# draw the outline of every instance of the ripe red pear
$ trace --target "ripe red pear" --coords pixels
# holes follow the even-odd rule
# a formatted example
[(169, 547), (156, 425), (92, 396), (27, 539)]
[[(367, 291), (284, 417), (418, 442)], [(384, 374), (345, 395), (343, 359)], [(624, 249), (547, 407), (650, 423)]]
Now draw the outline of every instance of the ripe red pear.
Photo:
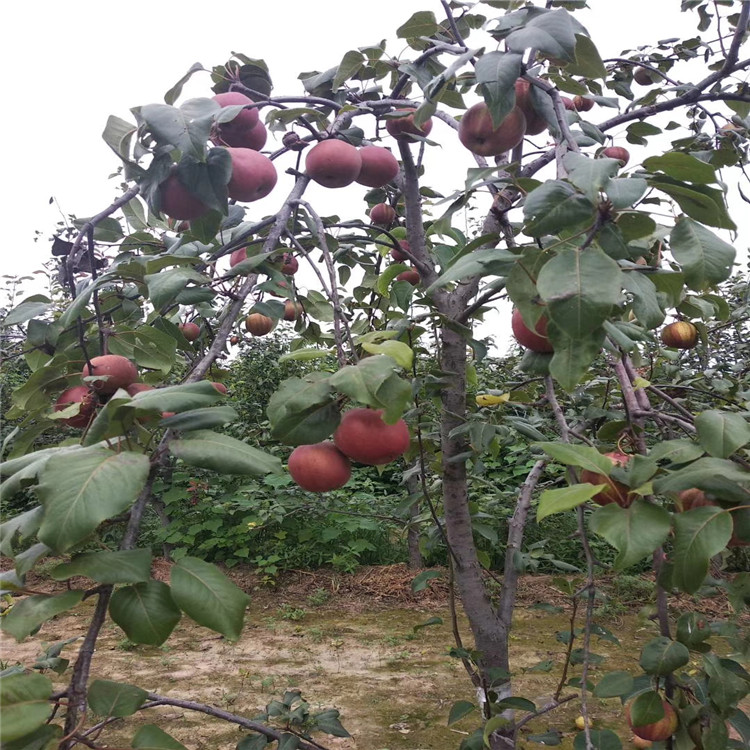
[(387, 228), (391, 226), (395, 221), (397, 217), (397, 214), (394, 208), (388, 204), (384, 203), (380, 203), (375, 205), (374, 205), (370, 211), (370, 219), (372, 223)]
[(225, 396), (228, 392), (227, 386), (220, 382), (212, 382), (213, 387), (220, 393)]
[(389, 463), (405, 453), (409, 446), (410, 440), (409, 429), (402, 418), (392, 425), (386, 424), (382, 417), (382, 411), (364, 408), (355, 408), (345, 413), (333, 437), (336, 447), (350, 459), (368, 465), (380, 465)]
[(331, 442), (328, 441), (309, 445), (301, 445), (294, 449), (288, 460), (288, 469), (293, 480), (302, 488), (314, 492), (323, 492), (340, 488), (347, 483), (351, 475), (351, 467), (349, 459)]
[(569, 111), (577, 111), (573, 100), (567, 97), (561, 97), (564, 108)]
[(274, 326), (274, 322), (273, 319), (260, 313), (252, 313), (246, 317), (245, 324), (247, 331), (256, 336), (264, 336), (271, 332)]
[(230, 254), (230, 267), (234, 267), (248, 258), (248, 248), (241, 248), (234, 251)]
[(417, 270), (413, 269), (409, 269), (397, 275), (396, 278), (397, 281), (406, 281), (414, 286), (418, 285), (421, 279), (420, 275)]
[(697, 327), (688, 321), (676, 321), (664, 327), (661, 332), (661, 341), (668, 347), (687, 350), (695, 347), (699, 337)]
[(628, 150), (622, 147), (615, 146), (611, 146), (602, 150), (600, 155), (605, 157), (619, 160), (622, 166), (624, 166), (628, 163), (630, 156)]
[(525, 116), (519, 107), (514, 107), (508, 115), (495, 128), (487, 103), (479, 102), (468, 109), (461, 119), (458, 131), (459, 139), (463, 145), (473, 153), (482, 156), (495, 156), (505, 153), (517, 145), (522, 141), (526, 127)]
[(154, 390), (154, 386), (149, 385), (144, 383), (132, 383), (125, 389), (128, 394), (132, 397), (139, 393), (147, 391)]
[(290, 253), (284, 253), (282, 256), (282, 264), (280, 269), (282, 274), (288, 275), (292, 275), (296, 274), (299, 268), (299, 263), (296, 257)]
[(523, 112), (526, 120), (526, 135), (537, 135), (544, 131), (547, 127), (547, 121), (534, 109), (531, 96), (531, 83), (524, 79), (520, 78), (516, 80), (515, 87), (516, 106)]
[(397, 159), (388, 149), (378, 146), (370, 145), (359, 149), (361, 160), (361, 169), (355, 181), (359, 184), (374, 188), (382, 187), (391, 181), (398, 175), (400, 168)]
[(547, 336), (547, 329), (548, 321), (547, 317), (543, 315), (537, 322), (535, 326), (535, 330), (531, 331), (524, 322), (520, 310), (514, 308), (511, 320), (511, 325), (513, 334), (519, 344), (532, 351), (539, 353), (551, 353), (553, 349), (552, 345)]
[[(630, 492), (629, 488), (605, 475), (585, 468), (581, 473), (580, 482), (596, 485), (605, 484), (606, 488), (595, 495), (592, 499), (598, 505), (606, 505), (615, 503), (624, 508), (629, 507), (636, 498), (635, 494)], [(614, 466), (623, 467), (631, 460), (632, 456), (616, 451), (602, 454), (611, 460)]]
[(243, 202), (252, 202), (263, 198), (270, 194), (277, 182), (277, 175), (275, 167), (269, 158), (257, 151), (246, 148), (228, 148), (232, 163), (232, 176), (227, 186), (227, 191), (230, 198)]
[(594, 100), (578, 95), (573, 98), (573, 103), (576, 110), (586, 112), (591, 110), (594, 105)]
[(71, 427), (78, 428), (83, 428), (88, 425), (96, 409), (98, 401), (95, 393), (85, 385), (79, 385), (67, 389), (61, 393), (56, 402), (54, 408), (54, 412), (62, 411), (75, 403), (79, 403), (79, 410), (77, 415), (59, 420), (64, 424)]
[(677, 715), (674, 709), (669, 702), (663, 699), (662, 703), (664, 714), (663, 718), (656, 722), (646, 725), (634, 726), (631, 719), (631, 703), (627, 704), (625, 709), (627, 722), (636, 736), (649, 741), (664, 741), (673, 735), (677, 728), (679, 723)]
[(178, 326), (184, 337), (190, 342), (197, 340), (200, 336), (200, 327), (196, 323), (192, 322), (185, 322)]
[(96, 391), (101, 394), (112, 394), (119, 388), (126, 388), (137, 380), (138, 374), (135, 365), (126, 357), (118, 355), (100, 355), (89, 360), (93, 371), (89, 372), (89, 365), (85, 364), (82, 371), (82, 377), (96, 376), (102, 378), (101, 380), (85, 381)]
[(209, 211), (208, 207), (190, 192), (179, 180), (176, 173), (172, 173), (160, 186), (160, 208), (162, 212), (173, 219), (184, 220), (190, 220), (198, 218)]
[(394, 248), (391, 249), (390, 254), (392, 259), (397, 262), (403, 262), (409, 260), (409, 256), (402, 251), (410, 252), (410, 245), (408, 241), (404, 240), (398, 240), (398, 244), (400, 249)]
[(400, 110), (394, 110), (393, 114), (401, 116), (385, 119), (386, 129), (389, 134), (398, 140), (409, 142), (413, 142), (418, 140), (412, 136), (417, 136), (426, 138), (432, 130), (432, 119), (428, 118), (419, 128), (414, 123), (414, 118), (415, 110), (411, 109), (402, 109)]
[(639, 67), (635, 69), (633, 74), (633, 78), (635, 82), (643, 86), (649, 86), (653, 85), (654, 81), (652, 77), (652, 72), (648, 69), (643, 67)]
[[(233, 125), (238, 129), (246, 130), (250, 129), (259, 122), (259, 113), (257, 107), (251, 107), (242, 110), (237, 116), (227, 123), (222, 123), (222, 126)], [(228, 106), (241, 105), (246, 107), (250, 105), (254, 104), (253, 100), (239, 92), (231, 91), (218, 94), (212, 97), (222, 108)]]
[(362, 165), (362, 158), (359, 151), (352, 145), (342, 140), (336, 139), (328, 139), (320, 142), (307, 152), (305, 163), (307, 172), (311, 179), (324, 187), (333, 188), (345, 187), (355, 181), (360, 173)]
[(284, 308), (283, 319), (286, 321), (295, 321), (303, 314), (304, 310), (302, 304), (298, 302), (294, 302), (288, 299), (284, 304)]

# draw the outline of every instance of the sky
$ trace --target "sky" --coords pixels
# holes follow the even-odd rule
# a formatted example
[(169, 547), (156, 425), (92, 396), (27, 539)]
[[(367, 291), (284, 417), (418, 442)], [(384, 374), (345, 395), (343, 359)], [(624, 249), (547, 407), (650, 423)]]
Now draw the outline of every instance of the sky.
[[(395, 30), (417, 10), (433, 10), (438, 17), (442, 11), (439, 0), (381, 0), (376, 13), (348, 0), (287, 0), (283, 2), (244, 2), (225, 0), (217, 10), (194, 0), (132, 0), (124, 6), (93, 0), (71, 0), (65, 3), (11, 3), (3, 10), (6, 37), (0, 51), (5, 113), (0, 124), (0, 135), (6, 146), (3, 165), (5, 174), (3, 274), (30, 274), (49, 258), (49, 238), (62, 215), (90, 216), (100, 211), (116, 197), (118, 180), (110, 179), (119, 162), (100, 137), (110, 113), (132, 121), (131, 106), (163, 101), (163, 94), (197, 61), (207, 68), (226, 61), (233, 50), (268, 62), (276, 94), (303, 94), (297, 75), (303, 70), (324, 70), (337, 64), (347, 50), (395, 38)], [(575, 16), (588, 28), (603, 57), (618, 55), (622, 50), (661, 39), (693, 33), (692, 18), (679, 12), (680, 0), (589, 0), (590, 11)], [(358, 212), (364, 205), (359, 194), (344, 198), (343, 191), (328, 191), (316, 186), (306, 194), (322, 214), (337, 211), (343, 200), (354, 200)], [(461, 186), (466, 168), (474, 166), (467, 151), (452, 158), (447, 190)], [(183, 98), (212, 95), (208, 74), (198, 74), (185, 89)], [(432, 136), (450, 135), (447, 124), (437, 123)], [(406, 46), (397, 41), (387, 49), (397, 54)], [(499, 339), (508, 339), (505, 322), (498, 329)], [(273, 205), (263, 206), (267, 214), (274, 210)], [(485, 15), (496, 13), (487, 6)]]

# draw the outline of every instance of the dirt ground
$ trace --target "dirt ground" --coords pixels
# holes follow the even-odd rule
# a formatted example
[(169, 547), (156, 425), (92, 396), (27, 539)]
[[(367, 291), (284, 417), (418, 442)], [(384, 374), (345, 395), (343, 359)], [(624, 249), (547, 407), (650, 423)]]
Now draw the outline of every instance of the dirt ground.
[[(325, 747), (341, 750), (452, 749), (479, 724), (476, 712), (448, 728), (446, 718), (454, 701), (476, 699), (461, 662), (447, 654), (453, 643), (445, 579), (434, 579), (427, 590), (414, 594), (410, 586), (414, 573), (402, 565), (365, 568), (350, 576), (328, 571), (286, 573), (275, 588), (263, 587), (253, 571), (233, 569), (227, 574), (253, 597), (241, 639), (234, 644), (184, 618), (163, 647), (134, 646), (112, 622), (106, 625), (98, 642), (91, 677), (126, 681), (162, 695), (198, 701), (250, 718), (289, 688), (299, 688), (313, 711), (336, 707), (352, 738), (315, 737)], [(542, 704), (550, 698), (560, 678), (565, 648), (555, 634), (570, 628), (567, 600), (554, 586), (552, 577), (536, 576), (522, 579), (511, 641), (516, 693)], [(113, 724), (104, 737), (110, 747), (126, 747), (140, 724), (155, 723), (193, 750), (233, 750), (244, 732), (227, 724), (190, 711), (162, 705)], [(593, 650), (602, 658), (592, 676), (616, 669), (636, 670), (641, 646), (658, 634), (656, 624), (639, 607), (644, 604), (635, 591), (632, 610), (603, 599), (598, 620), (621, 640), (620, 645), (594, 637)], [(1, 641), (3, 664), (30, 663), (42, 650), (43, 644), (83, 635), (93, 602), (89, 599), (78, 608), (45, 624), (37, 635), (18, 645), (6, 636)], [(557, 728), (563, 739), (562, 748), (571, 748), (580, 705), (573, 701), (528, 727), (528, 734)], [(597, 727), (612, 729), (628, 740), (619, 700), (590, 699), (590, 711)], [(701, 608), (711, 617), (727, 617), (731, 613), (725, 600), (701, 600)], [(29, 576), (28, 588), (52, 592), (64, 588), (64, 584)], [(156, 561), (154, 575), (168, 580), (169, 563)], [(472, 644), (464, 616), (459, 617), (459, 627), (466, 644)], [(74, 642), (61, 655), (73, 659), (77, 648)], [(565, 611), (549, 612), (539, 605), (560, 605)], [(66, 680), (50, 673), (56, 687), (62, 688)], [(438, 616), (443, 624), (416, 627)], [(538, 748), (543, 745), (521, 740), (519, 747)], [(574, 666), (568, 676), (580, 676), (580, 666)]]

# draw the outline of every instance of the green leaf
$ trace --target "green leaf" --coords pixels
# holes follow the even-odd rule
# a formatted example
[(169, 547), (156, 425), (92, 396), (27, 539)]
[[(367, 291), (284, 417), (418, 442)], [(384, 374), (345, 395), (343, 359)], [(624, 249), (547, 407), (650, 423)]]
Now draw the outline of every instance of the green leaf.
[(413, 350), (406, 344), (399, 341), (389, 340), (381, 343), (374, 343), (364, 342), (361, 347), (366, 351), (372, 354), (383, 354), (388, 356), (394, 360), (399, 366), (405, 370), (409, 370), (411, 368), (414, 356)]
[(77, 605), (83, 598), (83, 591), (75, 590), (55, 595), (36, 595), (27, 597), (16, 603), (6, 615), (0, 621), (0, 629), (11, 634), (19, 642), (36, 630), (41, 624), (59, 614), (67, 611)]
[(236, 750), (264, 750), (270, 742), (263, 734), (246, 735), (237, 745)]
[(736, 254), (735, 248), (692, 219), (683, 217), (678, 219), (670, 236), (670, 249), (675, 259), (680, 265), (685, 276), (685, 282), (692, 290), (701, 291), (724, 281), (730, 277)]
[(27, 300), (22, 302), (8, 312), (0, 324), (0, 327), (7, 327), (20, 324), (42, 315), (51, 308), (51, 302), (46, 298), (39, 300)]
[(639, 662), (644, 671), (648, 674), (658, 676), (666, 676), (690, 662), (690, 651), (681, 643), (672, 640), (664, 635), (652, 640), (643, 648)]
[(397, 375), (398, 365), (391, 357), (384, 355), (375, 355), (362, 360), (356, 365), (345, 366), (329, 378), (332, 387), (360, 403), (384, 410), (384, 420), (391, 425), (398, 420), (412, 396), (410, 384)]
[(451, 707), (447, 723), (449, 726), (457, 722), (475, 710), (476, 710), (476, 705), (469, 701), (461, 700), (454, 703)]
[(412, 580), (411, 585), (412, 591), (416, 593), (427, 588), (430, 580), (442, 578), (443, 574), (441, 572), (433, 570), (425, 570), (416, 575)]
[(539, 52), (545, 53), (549, 56), (562, 61), (575, 61), (576, 36), (579, 26), (565, 10), (560, 9), (534, 16), (521, 27), (509, 34), (506, 40), (508, 48), (512, 51), (520, 53), (529, 48), (534, 48)]
[(693, 462), (677, 471), (655, 479), (654, 490), (660, 494), (676, 492), (695, 487), (728, 500), (743, 503), (750, 501), (747, 491), (741, 486), (750, 482), (750, 473), (732, 461), (723, 459), (704, 457)]
[(703, 184), (716, 183), (715, 169), (712, 165), (700, 160), (689, 154), (677, 151), (673, 151), (660, 156), (649, 157), (643, 161), (643, 167), (652, 172), (661, 171), (677, 180)]
[(65, 552), (85, 539), (105, 520), (125, 511), (132, 505), (145, 484), (150, 468), (148, 456), (126, 451), (118, 453), (102, 448), (93, 447), (66, 454), (51, 456), (41, 473), (37, 492), (44, 507), (44, 514), (38, 535), (39, 539), (57, 552)]
[(338, 406), (334, 398), (335, 394), (330, 382), (330, 373), (314, 372), (299, 378), (290, 378), (282, 382), (269, 401), (267, 412), (271, 425), (271, 436), (289, 445), (315, 444), (330, 436), (340, 422), (340, 414)]
[(233, 437), (208, 430), (197, 430), (169, 442), (169, 451), (186, 463), (191, 465), (209, 469), (225, 474), (256, 475), (271, 473), (281, 473), (282, 467), (280, 459), (251, 446)]
[[(590, 750), (622, 750), (622, 743), (618, 736), (611, 730), (607, 729), (601, 730), (595, 729), (591, 729), (589, 733), (591, 742), (590, 746)], [(579, 732), (574, 739), (573, 750), (589, 750), (587, 745), (585, 732)]]
[(647, 275), (639, 272), (622, 273), (623, 288), (633, 296), (632, 305), (635, 316), (647, 329), (652, 329), (662, 324), (665, 318), (665, 313), (660, 305), (656, 287)]
[(138, 729), (131, 742), (131, 747), (135, 750), (188, 750), (185, 746), (176, 740), (157, 726), (152, 724), (147, 724)]
[(637, 499), (627, 510), (614, 503), (598, 508), (590, 519), (590, 526), (593, 531), (607, 540), (619, 552), (614, 563), (615, 570), (621, 570), (635, 564), (658, 548), (667, 538), (671, 525), (670, 514), (663, 508)]
[(356, 50), (349, 50), (343, 57), (332, 83), (332, 87), (334, 91), (341, 87), (348, 79), (358, 72), (364, 66), (366, 59), (362, 53)]
[(207, 285), (211, 282), (207, 277), (190, 268), (177, 267), (169, 270), (163, 270), (155, 274), (149, 274), (144, 277), (144, 281), (148, 287), (149, 297), (152, 303), (157, 310), (174, 301), (179, 294), (192, 282), (203, 285)]
[(593, 694), (599, 698), (609, 698), (626, 696), (632, 693), (634, 682), (633, 678), (629, 673), (622, 671), (616, 671), (605, 674), (599, 681), (594, 689)]
[(628, 178), (614, 178), (609, 180), (605, 186), (605, 192), (614, 209), (621, 210), (633, 206), (644, 194), (648, 188), (648, 184), (645, 179), (633, 177)]
[(238, 640), (243, 624), (244, 612), (250, 598), (224, 575), (216, 566), (193, 557), (186, 556), (180, 559), (172, 568), (171, 575), (172, 597), (178, 606), (197, 623), (222, 634), (230, 640)]
[(167, 429), (183, 431), (205, 430), (220, 427), (237, 419), (238, 415), (234, 409), (228, 406), (219, 406), (186, 411), (160, 420), (159, 425)]
[(524, 206), (524, 215), (526, 222), (523, 232), (533, 237), (540, 237), (546, 234), (558, 234), (561, 230), (576, 227), (586, 222), (593, 222), (595, 209), (590, 200), (576, 190), (570, 183), (557, 180), (551, 180), (543, 183), (528, 194)]
[(3, 750), (57, 750), (63, 735), (63, 728), (56, 724), (45, 724), (33, 732), (14, 741), (2, 743)]
[(643, 726), (660, 721), (664, 717), (663, 698), (655, 691), (649, 690), (639, 694), (630, 705), (630, 714), (633, 726)]
[(619, 302), (623, 274), (618, 264), (599, 248), (591, 247), (584, 251), (571, 248), (564, 249), (541, 269), (537, 283), (539, 294), (547, 304), (549, 318), (559, 330), (574, 340), (584, 339), (598, 329), (608, 317), (614, 305)]
[(613, 467), (613, 463), (610, 458), (602, 454), (594, 447), (553, 442), (540, 442), (534, 446), (541, 449), (558, 462), (565, 465), (578, 467), (609, 476)]
[(105, 128), (102, 134), (102, 138), (110, 148), (114, 151), (117, 156), (126, 161), (130, 158), (130, 144), (132, 137), (137, 131), (136, 126), (129, 122), (114, 115), (109, 115)]
[(708, 572), (711, 557), (724, 550), (732, 535), (732, 522), (727, 512), (715, 507), (700, 507), (675, 515), (674, 520), (675, 537), (672, 558), (673, 565), (672, 582), (677, 588), (688, 593), (694, 593), (700, 588)]
[[(185, 110), (168, 105), (156, 104), (147, 104), (139, 108), (138, 115), (145, 124), (149, 131), (160, 145), (168, 145), (178, 149), (184, 154), (190, 154), (199, 159), (203, 160), (213, 121), (213, 117), (209, 115), (195, 119)], [(218, 110), (218, 104), (213, 108)]]
[(411, 16), (408, 21), (398, 28), (396, 32), (398, 38), (402, 38), (406, 39), (420, 37), (428, 37), (433, 35), (440, 31), (440, 26), (437, 22), (434, 13), (430, 11), (418, 11)]
[(584, 503), (598, 493), (605, 485), (576, 484), (571, 486), (543, 491), (540, 496), (537, 514), (537, 522), (550, 515), (572, 509)]
[(507, 250), (500, 248), (486, 248), (476, 250), (461, 256), (445, 270), (433, 284), (429, 286), (425, 293), (429, 295), (435, 290), (455, 281), (479, 275), (483, 277), (492, 276), (505, 276), (511, 271), (518, 259), (516, 255)]
[(88, 691), (88, 703), (93, 712), (102, 717), (122, 717), (129, 716), (135, 713), (148, 697), (147, 691), (130, 684), (106, 680), (94, 680), (90, 685)]
[[(568, 180), (587, 196), (589, 201), (593, 204), (597, 201), (599, 195), (610, 182), (610, 178), (614, 177), (619, 172), (620, 164), (616, 159), (602, 158), (594, 159), (577, 152), (569, 151), (563, 156), (563, 163), (568, 172)], [(644, 190), (646, 185), (644, 180)]]
[(66, 580), (76, 576), (84, 576), (98, 582), (107, 584), (124, 583), (132, 583), (149, 580), (152, 557), (150, 549), (134, 549), (128, 550), (110, 551), (106, 550), (82, 554), (77, 556), (69, 562), (58, 565), (49, 573), (54, 580)]
[(196, 62), (188, 70), (172, 87), (165, 95), (164, 98), (166, 104), (171, 105), (180, 97), (184, 85), (192, 76), (195, 72), (203, 72), (205, 70), (201, 64)]
[(180, 610), (174, 603), (169, 586), (164, 582), (153, 580), (134, 584), (114, 591), (109, 608), (111, 618), (125, 633), (129, 640), (135, 643), (158, 646), (165, 642), (181, 618)]
[(719, 190), (702, 185), (693, 185), (675, 180), (667, 176), (658, 175), (649, 178), (649, 184), (665, 193), (675, 200), (680, 207), (688, 216), (697, 221), (707, 225), (725, 229), (735, 230), (736, 226), (727, 212), (723, 193)]
[(331, 709), (318, 714), (313, 717), (315, 725), (317, 729), (324, 732), (329, 735), (336, 737), (350, 737), (349, 732), (344, 728), (339, 719), (339, 713), (336, 709)]
[(52, 712), (52, 705), (49, 701), (53, 687), (49, 678), (40, 674), (11, 674), (0, 679), (0, 703), (3, 708), (3, 720), (0, 726), (0, 738), (3, 743), (22, 738), (42, 726)]
[(589, 37), (583, 34), (576, 34), (575, 57), (575, 62), (566, 66), (566, 72), (569, 74), (582, 76), (588, 78), (605, 78), (607, 74), (605, 66), (595, 45)]
[(125, 408), (148, 410), (160, 413), (166, 411), (180, 413), (209, 407), (224, 399), (224, 396), (207, 380), (139, 392), (129, 401), (125, 404)]
[(741, 414), (717, 410), (708, 410), (696, 415), (695, 424), (699, 442), (710, 455), (719, 458), (727, 458), (750, 441), (750, 425)]
[(493, 126), (498, 127), (502, 121), (511, 111), (515, 104), (515, 82), (521, 73), (522, 55), (492, 51), (479, 57), (475, 66), (475, 73), (476, 79), (491, 115)]

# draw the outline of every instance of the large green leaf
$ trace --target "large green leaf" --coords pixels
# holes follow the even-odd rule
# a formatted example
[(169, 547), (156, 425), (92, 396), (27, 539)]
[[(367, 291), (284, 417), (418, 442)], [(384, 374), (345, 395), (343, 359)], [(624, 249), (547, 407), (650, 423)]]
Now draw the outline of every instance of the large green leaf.
[(40, 505), (16, 516), (1, 524), (0, 525), (0, 554), (10, 557), (14, 555), (15, 544), (16, 539), (25, 540), (31, 537), (38, 529), (43, 516), (43, 509)]
[(384, 421), (390, 424), (395, 423), (401, 416), (412, 396), (411, 384), (397, 375), (399, 367), (395, 360), (386, 355), (376, 355), (362, 360), (356, 365), (345, 366), (329, 378), (332, 387), (360, 403), (384, 410)]
[(131, 745), (134, 750), (187, 750), (185, 746), (173, 738), (157, 726), (152, 724), (148, 724), (139, 728), (131, 741)]
[(210, 280), (205, 276), (190, 268), (177, 267), (154, 274), (145, 275), (144, 280), (148, 287), (149, 297), (155, 308), (160, 309), (169, 303), (174, 301), (179, 294), (192, 282), (199, 284), (209, 284)]
[(744, 469), (732, 461), (723, 459), (704, 457), (693, 462), (677, 471), (656, 479), (654, 483), (654, 490), (660, 494), (676, 492), (695, 487), (715, 495), (723, 499), (744, 504), (750, 502), (750, 496), (744, 486), (750, 483), (750, 472)]
[(573, 746), (573, 750), (605, 750), (622, 750), (622, 743), (619, 737), (612, 730), (606, 729), (591, 729), (589, 733), (590, 745), (587, 743), (586, 733), (582, 731), (577, 734), (574, 740)]
[(362, 52), (355, 50), (347, 51), (339, 64), (336, 75), (332, 83), (332, 87), (334, 91), (340, 88), (347, 80), (358, 72), (366, 63), (366, 59)]
[(219, 427), (236, 420), (238, 416), (237, 412), (230, 406), (217, 406), (190, 410), (163, 418), (159, 423), (161, 427), (182, 431), (206, 430)]
[(617, 570), (622, 570), (638, 562), (658, 548), (667, 538), (671, 525), (670, 515), (664, 508), (637, 499), (626, 509), (614, 503), (598, 508), (589, 521), (592, 531), (608, 540), (607, 541), (619, 551), (613, 566)]
[(21, 738), (42, 726), (51, 713), (52, 705), (49, 700), (52, 693), (52, 683), (46, 676), (39, 674), (25, 674), (21, 673), (6, 676), (0, 679), (0, 703), (3, 709), (3, 720), (0, 724), (0, 738), (4, 743)]
[(656, 287), (648, 276), (640, 272), (632, 271), (622, 274), (623, 288), (633, 296), (632, 303), (633, 311), (637, 319), (649, 330), (662, 324), (665, 318), (665, 313), (660, 304)]
[(603, 698), (608, 698), (624, 696), (628, 695), (632, 692), (634, 683), (633, 677), (627, 672), (621, 671), (616, 671), (604, 674), (595, 687), (593, 693), (596, 697)]
[(190, 617), (199, 624), (221, 633), (231, 640), (238, 639), (242, 628), (245, 609), (251, 598), (234, 584), (215, 566), (193, 557), (182, 557), (172, 568), (171, 574), (172, 597), (177, 605)]
[(736, 253), (733, 247), (697, 222), (683, 216), (676, 223), (670, 235), (670, 248), (675, 260), (681, 265), (687, 285), (692, 289), (700, 291), (724, 281), (730, 276)]
[(660, 694), (653, 690), (649, 690), (639, 694), (632, 702), (629, 709), (632, 723), (636, 726), (645, 726), (660, 721), (664, 716), (663, 700)]
[(314, 372), (299, 378), (290, 378), (282, 382), (269, 401), (267, 412), (271, 425), (271, 433), (274, 438), (290, 445), (312, 444), (323, 440), (332, 434), (340, 420), (340, 413), (335, 398), (335, 393), (330, 383), (330, 373)]
[(643, 161), (643, 167), (652, 172), (661, 171), (675, 179), (692, 183), (705, 184), (716, 182), (716, 174), (715, 169), (712, 165), (700, 160), (689, 154), (676, 151), (672, 151), (660, 156), (649, 157)]
[(75, 590), (55, 595), (36, 595), (27, 597), (16, 603), (0, 622), (0, 629), (11, 634), (18, 641), (22, 640), (33, 632), (42, 624), (53, 617), (74, 607), (80, 602), (83, 596), (83, 591)]
[(477, 82), (487, 104), (495, 127), (509, 114), (515, 104), (515, 82), (521, 73), (522, 55), (496, 51), (492, 51), (480, 56), (475, 65), (475, 74)]
[(189, 383), (139, 392), (128, 402), (126, 408), (145, 409), (160, 412), (167, 411), (179, 413), (209, 407), (222, 400), (224, 396), (209, 381), (198, 381), (200, 382)]
[(169, 442), (169, 449), (172, 454), (191, 465), (209, 469), (225, 474), (256, 475), (271, 473), (281, 473), (282, 467), (280, 459), (249, 445), (233, 437), (208, 430), (196, 430)]
[(397, 29), (396, 33), (399, 38), (412, 38), (425, 36), (429, 37), (439, 32), (441, 27), (437, 22), (433, 11), (418, 11), (412, 15), (409, 19)]
[(674, 520), (675, 534), (674, 538), (672, 582), (679, 589), (688, 593), (694, 593), (700, 588), (708, 572), (711, 558), (726, 548), (732, 534), (732, 523), (729, 513), (715, 507), (700, 507), (675, 515)]
[(138, 111), (140, 118), (160, 145), (168, 145), (178, 149), (184, 154), (192, 154), (199, 159), (203, 159), (213, 120), (211, 116), (194, 119), (188, 111), (168, 105), (158, 104), (149, 104), (140, 107)]
[(150, 580), (121, 588), (114, 592), (109, 607), (110, 614), (113, 620), (125, 633), (131, 642), (159, 646), (167, 639), (181, 618), (180, 609), (175, 605), (168, 585), (160, 581)]
[(554, 442), (541, 442), (536, 445), (557, 461), (565, 465), (577, 467), (609, 476), (614, 465), (611, 459), (601, 453), (594, 447)]
[(523, 231), (530, 236), (538, 237), (548, 234), (556, 234), (564, 229), (572, 228), (587, 222), (593, 222), (595, 209), (593, 204), (572, 185), (567, 182), (552, 180), (543, 183), (528, 194), (524, 206), (524, 215), (527, 221)]
[(581, 27), (563, 8), (533, 16), (526, 23), (509, 34), (506, 40), (508, 49), (515, 52), (522, 53), (525, 49), (532, 48), (558, 59), (571, 62), (575, 60), (576, 34)]
[(666, 676), (690, 662), (690, 653), (686, 646), (665, 636), (661, 636), (651, 640), (643, 649), (640, 658), (640, 665), (647, 674), (659, 676)]
[(617, 159), (602, 158), (594, 159), (577, 152), (568, 151), (563, 158), (563, 163), (568, 172), (568, 180), (580, 190), (593, 205), (597, 200), (599, 195), (610, 182), (610, 178), (614, 177), (620, 169), (620, 163)]
[(57, 750), (63, 735), (63, 730), (62, 726), (55, 724), (44, 724), (31, 733), (23, 736), (14, 741), (8, 742), (3, 742), (2, 746), (3, 750)]
[(584, 339), (598, 329), (608, 317), (613, 306), (619, 302), (622, 280), (622, 272), (618, 264), (597, 247), (591, 247), (584, 251), (569, 248), (562, 251), (541, 269), (537, 283), (539, 294), (546, 303), (550, 320), (565, 334), (575, 340)]
[(595, 331), (588, 337), (583, 339), (575, 339), (560, 332), (554, 325), (550, 325), (548, 331), (550, 339), (554, 348), (554, 352), (549, 363), (549, 374), (556, 379), (565, 390), (572, 391), (590, 372), (590, 365), (601, 351), (606, 333), (602, 328)]
[(430, 294), (434, 290), (455, 281), (479, 275), (483, 277), (492, 276), (503, 276), (510, 272), (519, 257), (504, 248), (485, 248), (476, 250), (461, 256), (445, 270), (433, 284), (426, 290), (426, 294)]
[(695, 417), (695, 424), (699, 442), (710, 455), (719, 458), (727, 458), (750, 441), (750, 425), (741, 414), (717, 410), (706, 410)]
[(118, 453), (102, 448), (93, 447), (62, 455), (55, 455), (49, 459), (41, 473), (37, 491), (45, 510), (38, 536), (40, 540), (57, 552), (65, 552), (87, 538), (101, 522), (127, 510), (135, 500), (146, 482), (150, 467), (148, 456), (126, 451)]
[(648, 179), (651, 186), (660, 190), (674, 199), (687, 216), (709, 226), (734, 230), (736, 226), (727, 212), (723, 193), (717, 189), (701, 185), (695, 185), (682, 182), (666, 176), (657, 175)]
[(606, 485), (576, 484), (567, 487), (552, 489), (543, 491), (540, 496), (537, 514), (537, 522), (550, 515), (572, 509), (580, 505), (590, 499), (605, 487)]
[(111, 584), (120, 583), (132, 583), (149, 580), (152, 557), (150, 549), (134, 549), (128, 550), (110, 551), (106, 550), (78, 555), (72, 561), (58, 565), (50, 572), (50, 576), (56, 580), (66, 580), (76, 576), (85, 576), (101, 583)]
[(133, 715), (145, 701), (148, 695), (147, 691), (130, 684), (106, 680), (94, 680), (90, 685), (88, 691), (88, 703), (93, 712), (102, 717), (123, 717)]

